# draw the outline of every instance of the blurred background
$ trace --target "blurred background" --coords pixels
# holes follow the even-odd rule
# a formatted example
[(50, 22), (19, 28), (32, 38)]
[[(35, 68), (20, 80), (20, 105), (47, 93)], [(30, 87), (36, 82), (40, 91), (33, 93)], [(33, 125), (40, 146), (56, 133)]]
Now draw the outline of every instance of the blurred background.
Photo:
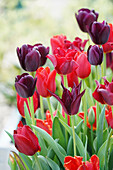
[(33, 45), (37, 43), (41, 43), (46, 46), (50, 46), (50, 39), (53, 35), (62, 34), (66, 35), (69, 40), (73, 41), (76, 36), (78, 36), (83, 39), (87, 39), (87, 35), (81, 32), (79, 28), (75, 19), (75, 13), (81, 8), (85, 7), (91, 9), (95, 9), (95, 11), (99, 12), (99, 21), (101, 22), (105, 19), (109, 24), (109, 22), (113, 23), (113, 0), (72, 0), (14, 0), (0, 0), (0, 133), (6, 122), (10, 117), (10, 115), (14, 108), (16, 108), (16, 92), (14, 86), (15, 79), (16, 75), (20, 74), (24, 71), (20, 67), (18, 59), (16, 53), (16, 47), (20, 47), (24, 44), (29, 44)]

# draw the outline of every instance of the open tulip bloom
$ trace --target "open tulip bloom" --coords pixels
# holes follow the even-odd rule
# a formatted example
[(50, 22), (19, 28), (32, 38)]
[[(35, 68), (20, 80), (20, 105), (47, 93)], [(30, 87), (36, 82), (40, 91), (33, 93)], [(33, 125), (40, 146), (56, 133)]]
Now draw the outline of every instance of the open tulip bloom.
[[(17, 92), (17, 104), (18, 112), (22, 117), (22, 122), (20, 121), (15, 129), (14, 128), (13, 134), (7, 133), (11, 139), (17, 150), (10, 153), (8, 162), (12, 170), (20, 169), (25, 170), (58, 170), (62, 169), (69, 170), (113, 170), (113, 89), (113, 78), (112, 74), (113, 66), (113, 25), (104, 21), (101, 23), (97, 21), (99, 14), (93, 10), (82, 8), (75, 14), (77, 22), (81, 30), (90, 35), (91, 38), (88, 45), (87, 40), (83, 40), (77, 36), (72, 41), (68, 39), (66, 35), (54, 35), (50, 40), (51, 47), (46, 47), (40, 43), (33, 45), (22, 45), (22, 47), (17, 49), (17, 54), (21, 68), (27, 72), (16, 76), (15, 83), (15, 88)], [(52, 63), (53, 67), (50, 66), (49, 59)], [(93, 46), (91, 40), (96, 44)], [(51, 52), (49, 55), (49, 48)]]

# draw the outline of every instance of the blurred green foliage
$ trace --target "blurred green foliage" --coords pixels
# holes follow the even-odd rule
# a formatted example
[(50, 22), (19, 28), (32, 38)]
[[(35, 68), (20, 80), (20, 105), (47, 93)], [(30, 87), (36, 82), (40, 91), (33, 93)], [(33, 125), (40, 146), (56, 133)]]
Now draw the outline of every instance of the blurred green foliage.
[(1, 0), (0, 3), (0, 73), (1, 71), (0, 78), (0, 84), (4, 85), (7, 90), (2, 90), (2, 86), (0, 86), (1, 90), (8, 100), (9, 104), (12, 104), (15, 100), (14, 84), (15, 78), (17, 74), (21, 74), (23, 71), (20, 67), (17, 57), (16, 52), (16, 48), (17, 46), (21, 47), (24, 44), (35, 44), (40, 42), (46, 46), (50, 46), (50, 39), (53, 35), (62, 34), (66, 35), (70, 40), (74, 40), (75, 37), (78, 36), (86, 40), (87, 35), (81, 32), (78, 26), (74, 15), (79, 9), (84, 7), (94, 9), (99, 12), (99, 21), (107, 20), (108, 24), (109, 22), (113, 23), (113, 0), (94, 0), (96, 1), (90, 0), (62, 0), (64, 1), (58, 0), (31, 0), (33, 1), (27, 0), (11, 0), (13, 1), (5, 0)]

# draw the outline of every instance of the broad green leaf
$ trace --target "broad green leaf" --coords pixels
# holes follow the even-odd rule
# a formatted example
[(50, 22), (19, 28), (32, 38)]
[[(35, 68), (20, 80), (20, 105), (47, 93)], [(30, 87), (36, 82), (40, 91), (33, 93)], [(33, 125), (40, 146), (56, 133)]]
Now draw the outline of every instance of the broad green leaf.
[(73, 141), (73, 139), (71, 135), (68, 142), (67, 151), (67, 155), (74, 156)]
[(48, 149), (47, 153), (47, 157), (48, 157), (53, 160), (54, 156), (55, 156), (55, 152), (53, 150), (51, 146), (49, 146)]
[(41, 150), (40, 154), (44, 156), (48, 155), (47, 154), (47, 148), (45, 142), (41, 136), (39, 135), (38, 134), (39, 145), (40, 143)]
[(75, 128), (76, 135), (77, 133), (78, 135), (81, 130), (83, 122), (83, 120), (81, 120)]
[(31, 126), (32, 122), (29, 112), (25, 101), (24, 104), (24, 109), (25, 117), (27, 125), (31, 127), (32, 128)]
[(29, 157), (22, 153), (19, 153), (19, 155), (23, 161), (26, 165), (26, 166), (28, 169), (29, 170), (29, 169), (32, 170), (32, 161)]
[(60, 126), (62, 126), (62, 125), (59, 120), (58, 117), (55, 117), (53, 123), (52, 131), (53, 129), (52, 133), (53, 139), (59, 139), (58, 143), (64, 148), (66, 149), (66, 143), (65, 136), (64, 136), (62, 128), (65, 128)]
[(32, 125), (32, 127), (40, 134), (38, 135), (42, 135), (40, 136), (46, 140), (46, 141), (52, 148), (58, 157), (62, 164), (64, 164), (64, 159), (66, 155), (63, 155), (59, 149), (58, 145), (54, 140), (47, 132), (42, 129)]
[(87, 161), (87, 145), (88, 141), (87, 143), (88, 139), (86, 135), (85, 149), (85, 161)]
[(16, 162), (14, 158), (10, 153), (9, 156), (8, 163), (11, 169), (12, 170), (18, 170), (18, 168)]
[(64, 127), (69, 133), (71, 135), (72, 135), (72, 131), (71, 127), (66, 124), (65, 122), (60, 119), (59, 120)]
[(59, 166), (53, 161), (49, 158), (47, 157), (46, 159), (48, 163), (52, 170), (60, 170)]
[(8, 135), (12, 141), (14, 145), (14, 139), (12, 134), (11, 134), (7, 131), (5, 131)]
[(45, 157), (44, 157), (40, 155), (39, 154), (38, 159), (42, 168), (42, 170), (51, 170), (49, 166), (48, 162)]
[(13, 151), (11, 151), (13, 154), (17, 164), (18, 164), (19, 169), (22, 170), (27, 170), (23, 162), (18, 154)]
[(112, 170), (113, 168), (113, 149), (110, 155), (108, 164), (109, 168), (109, 170)]

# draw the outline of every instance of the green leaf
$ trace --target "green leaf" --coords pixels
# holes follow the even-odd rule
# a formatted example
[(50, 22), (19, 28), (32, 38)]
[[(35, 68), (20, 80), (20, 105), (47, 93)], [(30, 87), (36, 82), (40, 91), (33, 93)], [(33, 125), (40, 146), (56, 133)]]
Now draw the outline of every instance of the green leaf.
[(64, 148), (66, 149), (66, 143), (65, 136), (64, 136), (62, 128), (65, 128), (63, 127), (62, 126), (62, 125), (59, 120), (58, 117), (55, 117), (53, 123), (52, 131), (53, 129), (52, 133), (53, 139), (59, 139), (58, 143)]
[(85, 149), (85, 161), (87, 161), (87, 147), (88, 139), (86, 135)]
[(25, 101), (24, 104), (24, 108), (25, 118), (27, 125), (31, 127), (32, 128), (31, 126), (32, 122), (29, 112)]
[(48, 150), (46, 146), (45, 142), (41, 136), (39, 135), (38, 134), (39, 145), (40, 143), (41, 150), (40, 154), (44, 156), (48, 155), (47, 154), (47, 150)]
[(55, 153), (50, 145), (48, 148), (47, 154), (47, 158), (48, 157), (51, 159), (53, 159), (55, 155)]
[(110, 155), (109, 162), (108, 161), (109, 170), (112, 170), (113, 168), (113, 149)]
[(46, 158), (40, 155), (39, 154), (38, 159), (43, 170), (51, 170), (49, 166), (48, 162)]
[(65, 122), (60, 119), (59, 120), (64, 127), (69, 133), (71, 135), (72, 135), (72, 131), (71, 127), (66, 124)]
[(47, 157), (46, 159), (48, 163), (52, 170), (60, 170), (59, 166), (53, 161), (49, 158)]
[(81, 120), (75, 128), (76, 135), (77, 133), (78, 135), (81, 130), (83, 122), (83, 120)]
[(73, 141), (73, 137), (71, 135), (68, 142), (67, 151), (67, 155), (74, 156)]
[(64, 159), (66, 155), (63, 155), (59, 149), (58, 145), (54, 140), (47, 132), (42, 129), (32, 125), (32, 126), (41, 136), (41, 137), (45, 139), (46, 141), (52, 148), (58, 157), (62, 164), (64, 164)]
[(102, 110), (100, 115), (99, 120), (97, 131), (97, 144), (98, 148), (96, 149), (100, 148), (101, 144), (102, 146), (103, 140), (103, 127), (104, 123), (105, 111), (105, 105)]
[(14, 139), (12, 134), (11, 134), (7, 131), (5, 131), (8, 135), (12, 141), (14, 145)]
[(11, 169), (12, 170), (18, 170), (18, 168), (16, 162), (14, 158), (10, 153), (9, 156), (8, 163)]
[(31, 170), (32, 170), (32, 162), (30, 158), (24, 154), (23, 153), (19, 153), (19, 155), (23, 161), (26, 165), (26, 167), (28, 167), (28, 170), (30, 169)]
[(18, 164), (19, 169), (22, 170), (27, 170), (23, 162), (18, 154), (13, 151), (11, 151), (13, 154), (17, 164)]

